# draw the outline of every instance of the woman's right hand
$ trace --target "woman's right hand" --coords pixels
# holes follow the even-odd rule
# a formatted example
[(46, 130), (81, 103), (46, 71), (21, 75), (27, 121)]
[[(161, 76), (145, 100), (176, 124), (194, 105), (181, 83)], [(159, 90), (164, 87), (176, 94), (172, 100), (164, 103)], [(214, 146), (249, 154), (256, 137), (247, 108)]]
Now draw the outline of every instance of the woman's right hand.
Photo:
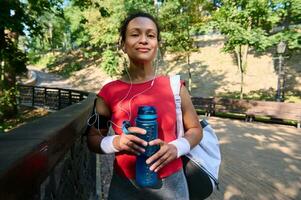
[[(127, 134), (123, 133), (114, 138), (113, 144), (116, 149), (120, 151), (124, 151), (138, 155), (145, 152), (145, 148), (148, 144), (147, 142), (141, 139), (133, 134)], [(146, 130), (143, 129), (138, 127), (130, 127), (129, 126), (128, 131), (137, 134), (146, 134)]]

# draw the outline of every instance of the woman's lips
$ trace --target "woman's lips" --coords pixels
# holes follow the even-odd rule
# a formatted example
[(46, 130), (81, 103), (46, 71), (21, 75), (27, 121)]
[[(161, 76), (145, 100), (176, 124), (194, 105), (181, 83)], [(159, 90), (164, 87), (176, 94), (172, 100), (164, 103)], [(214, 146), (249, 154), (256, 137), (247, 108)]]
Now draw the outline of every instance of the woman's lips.
[(136, 50), (140, 52), (147, 52), (151, 49), (145, 48), (137, 48)]

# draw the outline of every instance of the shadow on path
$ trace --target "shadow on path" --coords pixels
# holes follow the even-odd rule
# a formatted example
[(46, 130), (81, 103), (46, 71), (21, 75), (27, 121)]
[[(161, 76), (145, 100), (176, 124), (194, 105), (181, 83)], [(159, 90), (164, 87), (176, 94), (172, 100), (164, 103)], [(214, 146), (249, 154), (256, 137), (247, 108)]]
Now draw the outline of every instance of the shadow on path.
[(300, 129), (288, 126), (271, 124), (255, 123), (248, 123), (237, 120), (225, 119), (210, 117), (209, 121), (215, 129), (220, 141), (222, 156), (222, 164), (220, 170), (220, 186), (221, 190), (214, 193), (209, 199), (214, 200), (254, 199), (261, 200), (276, 200), (301, 199), (301, 144)]

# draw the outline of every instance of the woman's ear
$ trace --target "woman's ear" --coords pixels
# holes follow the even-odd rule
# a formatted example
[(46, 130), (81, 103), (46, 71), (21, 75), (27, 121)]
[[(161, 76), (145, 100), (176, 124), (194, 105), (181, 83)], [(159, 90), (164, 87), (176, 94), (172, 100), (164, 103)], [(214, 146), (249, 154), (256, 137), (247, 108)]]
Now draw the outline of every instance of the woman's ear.
[(125, 53), (126, 53), (126, 49), (124, 43), (125, 42), (120, 41), (119, 44), (119, 48)]

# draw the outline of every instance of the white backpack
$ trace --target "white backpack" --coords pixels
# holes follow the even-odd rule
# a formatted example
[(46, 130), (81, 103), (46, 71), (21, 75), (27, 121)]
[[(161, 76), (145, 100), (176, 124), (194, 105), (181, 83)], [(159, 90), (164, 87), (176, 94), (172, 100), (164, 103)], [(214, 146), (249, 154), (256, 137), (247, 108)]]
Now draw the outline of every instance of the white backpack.
[[(221, 162), (221, 156), (219, 144), (218, 139), (213, 129), (209, 123), (205, 120), (201, 120), (200, 122), (203, 128), (203, 137), (199, 144), (192, 149), (189, 153), (185, 155), (194, 163), (209, 176), (214, 188), (218, 188), (218, 183), (219, 185), (218, 179), (219, 169)], [(176, 107), (177, 121), (177, 137), (184, 137), (184, 130), (183, 126), (181, 106), (180, 89), (181, 84), (179, 75), (175, 75), (170, 77), (170, 84), (174, 95)]]

